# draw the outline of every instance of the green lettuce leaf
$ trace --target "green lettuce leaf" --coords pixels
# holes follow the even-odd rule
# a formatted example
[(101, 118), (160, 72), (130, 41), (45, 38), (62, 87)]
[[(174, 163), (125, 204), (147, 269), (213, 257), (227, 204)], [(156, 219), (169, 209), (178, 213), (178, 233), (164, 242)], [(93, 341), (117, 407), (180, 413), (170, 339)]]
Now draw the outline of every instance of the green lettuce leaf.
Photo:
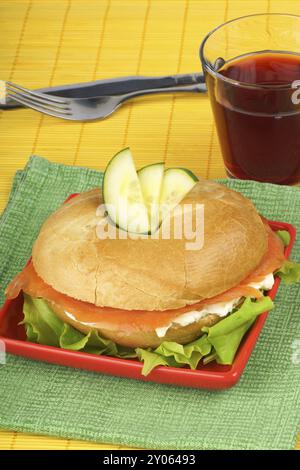
[(24, 307), (23, 305), (24, 320), (20, 323), (24, 324), (28, 340), (36, 343), (59, 347), (67, 349), (87, 352), (100, 355), (101, 354), (118, 357), (129, 358), (137, 357), (135, 350), (117, 345), (113, 342), (105, 338), (100, 337), (98, 333), (93, 330), (86, 334), (81, 333), (70, 325), (62, 322), (52, 310), (47, 301), (43, 299), (33, 298), (28, 295), (24, 294)]
[(24, 319), (21, 323), (25, 325), (27, 336), (30, 341), (51, 346), (60, 346), (59, 340), (64, 328), (64, 323), (53, 313), (51, 309), (45, 301), (41, 299), (35, 299), (25, 294), (24, 295), (24, 308), (23, 306)]
[(46, 300), (34, 298), (24, 294), (24, 319), (22, 323), (25, 325), (28, 341), (74, 350), (78, 350), (95, 354), (126, 358), (139, 358), (143, 363), (142, 375), (147, 375), (156, 367), (160, 365), (179, 367), (188, 366), (192, 369), (196, 369), (199, 362), (203, 357), (206, 363), (215, 359), (222, 364), (231, 364), (241, 341), (244, 335), (259, 314), (272, 308), (273, 304), (269, 296), (257, 301), (253, 301), (249, 298), (230, 315), (211, 327), (203, 328), (201, 337), (191, 343), (184, 345), (169, 341), (165, 341), (154, 350), (138, 348), (136, 350), (120, 346), (110, 340), (101, 337), (94, 329), (87, 334), (81, 333), (70, 325), (65, 323), (57, 317)]
[(182, 345), (175, 342), (164, 341), (159, 347), (155, 349), (155, 352), (165, 357), (172, 357), (178, 365), (188, 365), (192, 369), (196, 369), (197, 366), (202, 357), (210, 353), (211, 349), (211, 345), (207, 340), (206, 335), (205, 335), (190, 343), (186, 345)]
[(276, 233), (282, 241), (285, 247), (289, 245), (291, 237), (289, 232), (285, 230), (277, 230)]
[(153, 351), (139, 348), (136, 349), (139, 359), (144, 362), (142, 373), (144, 375), (148, 375), (153, 369), (159, 365), (168, 365), (174, 367), (182, 367), (186, 365), (195, 370), (199, 362), (205, 355), (209, 354), (212, 348), (211, 344), (207, 341), (206, 334), (196, 340), (186, 345), (182, 345), (175, 342), (165, 341)]
[(288, 260), (286, 260), (281, 267), (276, 273), (284, 282), (286, 284), (290, 284), (298, 282), (300, 279), (300, 263), (296, 263), (292, 261)]
[(144, 364), (142, 370), (142, 375), (146, 376), (155, 368), (161, 365), (177, 367), (179, 367), (175, 360), (170, 357), (165, 357), (150, 350), (143, 349), (139, 348), (136, 349), (137, 355), (140, 361), (144, 362)]
[[(25, 328), (26, 334), (28, 341), (36, 343), (38, 343), (38, 335), (33, 329), (31, 325), (32, 324), (25, 324)], [(20, 324), (24, 323), (22, 322), (18, 323)]]
[(207, 334), (207, 340), (214, 348), (217, 362), (220, 364), (232, 364), (237, 350), (243, 337), (255, 320), (258, 315), (273, 308), (274, 305), (270, 297), (265, 296), (260, 300), (254, 301), (248, 296), (238, 310), (211, 327), (205, 327), (201, 329)]
[(237, 350), (243, 337), (250, 327), (254, 322), (258, 315), (273, 308), (273, 301), (268, 297), (264, 297), (258, 301), (252, 301), (251, 298), (246, 298), (242, 305), (233, 313), (213, 326), (202, 328), (202, 330), (205, 334), (196, 340), (186, 345), (182, 345), (175, 342), (164, 341), (159, 347), (154, 350), (147, 350), (139, 348), (136, 350), (139, 358), (144, 364), (142, 374), (147, 375), (156, 367), (160, 365), (168, 365), (174, 367), (182, 367), (187, 365), (192, 369), (196, 369), (199, 362), (203, 357), (205, 363), (215, 360), (221, 364), (232, 364)]

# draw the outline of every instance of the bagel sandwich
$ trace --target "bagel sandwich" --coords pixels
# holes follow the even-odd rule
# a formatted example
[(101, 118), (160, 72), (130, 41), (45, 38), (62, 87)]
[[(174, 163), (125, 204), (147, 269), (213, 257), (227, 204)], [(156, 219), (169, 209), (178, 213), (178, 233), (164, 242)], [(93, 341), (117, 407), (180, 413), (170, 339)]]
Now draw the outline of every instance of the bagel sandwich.
[[(45, 221), (34, 244), (30, 263), (7, 285), (6, 294), (7, 298), (16, 298), (22, 290), (24, 297), (24, 323), (29, 341), (93, 353), (132, 358), (137, 357), (145, 362), (145, 374), (158, 364), (177, 366), (189, 365), (194, 368), (203, 357), (206, 362), (216, 359), (219, 363), (232, 363), (239, 343), (230, 345), (234, 319), (242, 332), (240, 340), (259, 314), (272, 308), (272, 301), (263, 294), (273, 287), (275, 272), (280, 272), (285, 264), (284, 243), (259, 214), (250, 200), (239, 193), (211, 181), (199, 180), (178, 204), (203, 204), (205, 213), (204, 244), (200, 250), (186, 250), (185, 239), (136, 238), (98, 239), (96, 229), (99, 219), (97, 208), (103, 200), (103, 194), (98, 188), (78, 195), (64, 204)], [(215, 334), (220, 338), (227, 335), (227, 344), (218, 350)]]

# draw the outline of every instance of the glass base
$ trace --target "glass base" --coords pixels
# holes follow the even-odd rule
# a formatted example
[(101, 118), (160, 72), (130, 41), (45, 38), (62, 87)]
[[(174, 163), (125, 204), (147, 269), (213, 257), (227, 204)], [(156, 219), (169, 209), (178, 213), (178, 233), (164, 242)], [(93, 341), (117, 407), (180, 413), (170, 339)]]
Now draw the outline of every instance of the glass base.
[(272, 181), (261, 181), (261, 180), (249, 177), (247, 178), (242, 178), (238, 176), (236, 176), (232, 173), (225, 167), (225, 169), (227, 176), (231, 179), (236, 179), (245, 180), (254, 181), (262, 183), (274, 184), (278, 185), (295, 186), (300, 186), (300, 181), (294, 181), (290, 183), (283, 182), (283, 183)]
[(241, 179), (234, 175), (225, 167), (225, 170), (228, 177), (232, 179)]

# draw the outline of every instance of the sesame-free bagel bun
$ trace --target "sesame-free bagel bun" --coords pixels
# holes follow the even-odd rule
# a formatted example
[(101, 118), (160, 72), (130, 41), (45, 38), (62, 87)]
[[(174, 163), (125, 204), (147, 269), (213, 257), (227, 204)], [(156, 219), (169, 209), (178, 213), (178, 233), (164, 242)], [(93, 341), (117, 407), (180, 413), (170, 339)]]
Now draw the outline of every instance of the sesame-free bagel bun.
[(188, 203), (195, 207), (196, 202), (204, 205), (204, 246), (198, 250), (186, 250), (186, 239), (178, 240), (172, 237), (168, 240), (146, 238), (132, 239), (98, 239), (95, 226), (104, 219), (96, 213), (97, 207), (103, 202), (100, 190), (96, 189), (78, 195), (62, 206), (46, 220), (33, 247), (32, 261), (37, 274), (49, 285), (57, 291), (70, 297), (96, 305), (129, 310), (165, 310), (178, 308), (219, 294), (237, 285), (257, 267), (267, 249), (267, 235), (265, 227), (252, 202), (240, 194), (214, 182), (204, 180), (200, 180), (183, 200), (181, 204)]

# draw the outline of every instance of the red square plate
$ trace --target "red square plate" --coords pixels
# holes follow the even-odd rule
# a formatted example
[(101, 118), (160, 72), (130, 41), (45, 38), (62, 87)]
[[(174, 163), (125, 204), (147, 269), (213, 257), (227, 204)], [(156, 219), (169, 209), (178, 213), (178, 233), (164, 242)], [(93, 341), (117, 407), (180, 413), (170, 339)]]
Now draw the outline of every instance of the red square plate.
[[(17, 299), (6, 301), (0, 311), (0, 338), (5, 344), (7, 352), (36, 360), (113, 375), (141, 380), (199, 388), (214, 389), (226, 389), (236, 384), (240, 377), (254, 348), (267, 317), (268, 312), (261, 314), (244, 338), (236, 355), (233, 365), (227, 366), (211, 363), (205, 366), (200, 363), (197, 370), (192, 370), (185, 368), (177, 368), (162, 366), (155, 368), (147, 377), (141, 376), (142, 365), (140, 361), (102, 356), (37, 344), (26, 341), (24, 327), (18, 324), (22, 318), (23, 297), (21, 293)], [(272, 230), (286, 229), (290, 234), (290, 243), (285, 249), (285, 255), (287, 259), (295, 241), (296, 229), (288, 223), (269, 221)], [(281, 279), (277, 278), (269, 296), (274, 299)]]

